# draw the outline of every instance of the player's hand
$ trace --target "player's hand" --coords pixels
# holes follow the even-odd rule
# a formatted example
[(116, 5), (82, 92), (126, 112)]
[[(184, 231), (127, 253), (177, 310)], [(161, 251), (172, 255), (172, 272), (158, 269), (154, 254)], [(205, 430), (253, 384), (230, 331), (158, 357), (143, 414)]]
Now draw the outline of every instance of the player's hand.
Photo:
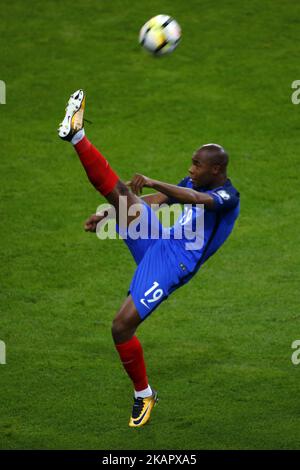
[(84, 228), (86, 232), (96, 232), (97, 224), (105, 217), (105, 213), (97, 215), (97, 214), (92, 215), (85, 221)]
[(135, 174), (131, 180), (131, 181), (126, 182), (126, 185), (130, 187), (133, 193), (137, 195), (138, 197), (142, 192), (142, 188), (145, 187), (152, 187), (152, 180), (149, 178), (141, 174)]

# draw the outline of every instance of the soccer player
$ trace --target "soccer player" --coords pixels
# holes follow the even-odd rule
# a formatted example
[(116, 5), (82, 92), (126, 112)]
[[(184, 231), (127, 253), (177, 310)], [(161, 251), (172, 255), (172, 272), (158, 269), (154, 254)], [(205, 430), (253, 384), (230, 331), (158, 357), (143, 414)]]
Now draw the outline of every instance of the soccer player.
[[(157, 401), (157, 392), (149, 385), (142, 347), (135, 333), (139, 324), (149, 316), (168, 295), (191, 279), (205, 261), (217, 251), (230, 234), (239, 213), (239, 193), (233, 186), (227, 176), (228, 155), (220, 145), (212, 144), (204, 145), (194, 153), (188, 176), (182, 179), (178, 185), (169, 184), (138, 174), (126, 185), (110, 166), (108, 162), (90, 142), (85, 135), (83, 124), (85, 97), (83, 90), (78, 90), (72, 94), (67, 104), (65, 116), (58, 130), (59, 137), (72, 143), (91, 183), (108, 201), (116, 212), (117, 220), (122, 209), (120, 201), (126, 196), (127, 210), (135, 204), (139, 204), (141, 221), (149, 221), (149, 215), (157, 237), (139, 238), (135, 239), (128, 237), (125, 241), (135, 260), (137, 265), (126, 299), (114, 318), (112, 325), (112, 336), (123, 365), (134, 385), (134, 401), (129, 427), (140, 427), (148, 421), (153, 407)], [(164, 230), (150, 205), (179, 203), (191, 205), (169, 230), (169, 238), (163, 237)], [(200, 218), (204, 223), (204, 230), (194, 249), (187, 249), (187, 241), (191, 239), (186, 236), (176, 237), (180, 228), (190, 225), (190, 233), (192, 227), (196, 226)], [(106, 214), (92, 216), (86, 221), (85, 230), (95, 232), (98, 224)], [(139, 195), (143, 187), (152, 188), (158, 192), (140, 198)], [(125, 230), (135, 221), (137, 216), (129, 215), (126, 211)], [(119, 232), (125, 229), (117, 225)]]

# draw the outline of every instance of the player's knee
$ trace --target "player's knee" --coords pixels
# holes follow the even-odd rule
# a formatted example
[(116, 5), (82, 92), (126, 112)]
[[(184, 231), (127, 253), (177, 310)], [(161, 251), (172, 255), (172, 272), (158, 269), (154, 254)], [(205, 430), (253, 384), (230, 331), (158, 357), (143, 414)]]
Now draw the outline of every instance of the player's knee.
[(112, 335), (115, 340), (117, 340), (122, 336), (127, 333), (128, 329), (129, 329), (127, 323), (122, 319), (118, 317), (117, 317), (113, 320), (112, 325)]
[(119, 180), (117, 183), (116, 187), (120, 195), (129, 195), (130, 193), (129, 189), (123, 181)]
[(132, 326), (126, 319), (119, 316), (116, 316), (112, 323), (112, 330), (111, 328), (113, 338), (116, 343), (120, 343), (128, 340), (134, 335), (135, 331), (135, 327)]

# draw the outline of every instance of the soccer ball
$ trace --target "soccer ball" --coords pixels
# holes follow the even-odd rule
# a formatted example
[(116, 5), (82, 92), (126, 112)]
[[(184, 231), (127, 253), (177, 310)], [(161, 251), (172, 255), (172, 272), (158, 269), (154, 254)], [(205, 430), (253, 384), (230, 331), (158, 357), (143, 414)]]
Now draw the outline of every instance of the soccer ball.
[(155, 55), (163, 55), (172, 52), (177, 46), (181, 38), (181, 29), (176, 20), (169, 16), (160, 14), (147, 21), (140, 31), (139, 38), (140, 44), (147, 50)]

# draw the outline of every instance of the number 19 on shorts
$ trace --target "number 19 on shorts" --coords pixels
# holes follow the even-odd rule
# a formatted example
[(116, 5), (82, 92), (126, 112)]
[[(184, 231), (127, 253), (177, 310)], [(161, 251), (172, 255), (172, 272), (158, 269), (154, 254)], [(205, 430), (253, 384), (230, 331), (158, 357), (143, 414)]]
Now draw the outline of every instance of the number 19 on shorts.
[(148, 305), (157, 301), (161, 298), (163, 294), (163, 290), (159, 287), (159, 283), (155, 281), (154, 281), (153, 285), (144, 293), (144, 298), (140, 299), (140, 301), (146, 308), (150, 309), (151, 307)]

